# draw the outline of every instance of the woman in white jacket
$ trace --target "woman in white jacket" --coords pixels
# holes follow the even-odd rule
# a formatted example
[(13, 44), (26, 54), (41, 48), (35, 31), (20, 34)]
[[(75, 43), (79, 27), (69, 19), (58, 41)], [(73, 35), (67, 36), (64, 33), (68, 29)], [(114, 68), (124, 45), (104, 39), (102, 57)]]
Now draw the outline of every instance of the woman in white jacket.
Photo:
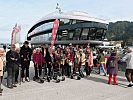
[(127, 64), (125, 75), (127, 79), (129, 82), (129, 83), (128, 87), (132, 87), (133, 85), (133, 48), (130, 48), (129, 51), (130, 52), (126, 54), (122, 59), (123, 62), (124, 60)]

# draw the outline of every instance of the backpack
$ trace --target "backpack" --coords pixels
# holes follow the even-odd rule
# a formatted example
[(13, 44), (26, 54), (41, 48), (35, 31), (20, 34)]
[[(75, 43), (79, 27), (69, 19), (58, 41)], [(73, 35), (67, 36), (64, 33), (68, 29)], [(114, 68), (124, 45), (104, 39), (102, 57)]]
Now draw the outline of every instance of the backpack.
[(116, 67), (115, 58), (114, 58), (110, 60), (109, 65), (110, 68), (115, 68)]

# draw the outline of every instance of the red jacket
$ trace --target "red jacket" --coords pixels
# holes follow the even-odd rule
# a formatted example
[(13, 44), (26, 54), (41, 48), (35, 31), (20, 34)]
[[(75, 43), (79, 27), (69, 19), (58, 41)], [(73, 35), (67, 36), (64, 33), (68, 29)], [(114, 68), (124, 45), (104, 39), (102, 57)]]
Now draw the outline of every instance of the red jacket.
[[(36, 67), (38, 66), (34, 64), (37, 63), (38, 65), (38, 54), (36, 52), (33, 56), (34, 67)], [(40, 52), (40, 61), (41, 65), (39, 66), (42, 66), (44, 62), (44, 58), (42, 54)]]

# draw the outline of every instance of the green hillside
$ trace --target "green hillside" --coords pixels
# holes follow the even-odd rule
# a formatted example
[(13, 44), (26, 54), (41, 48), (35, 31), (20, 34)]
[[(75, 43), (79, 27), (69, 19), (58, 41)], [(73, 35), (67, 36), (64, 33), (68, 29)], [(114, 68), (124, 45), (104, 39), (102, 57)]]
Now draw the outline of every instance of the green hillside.
[(108, 40), (116, 40), (114, 41), (121, 40), (133, 40), (133, 22), (125, 21), (118, 21), (114, 23), (110, 22), (109, 25), (107, 35)]

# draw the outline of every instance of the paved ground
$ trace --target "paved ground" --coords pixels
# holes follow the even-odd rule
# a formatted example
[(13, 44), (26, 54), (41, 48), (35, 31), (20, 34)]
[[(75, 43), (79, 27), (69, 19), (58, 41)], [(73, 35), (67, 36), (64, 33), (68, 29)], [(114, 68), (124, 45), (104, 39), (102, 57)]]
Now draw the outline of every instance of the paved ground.
[[(107, 82), (108, 77), (105, 77), (101, 75), (92, 74), (90, 78), (86, 79), (76, 80), (68, 79), (67, 77), (66, 81), (59, 83), (49, 82), (51, 83), (45, 82), (44, 84), (40, 84), (31, 80), (30, 82), (23, 83), (22, 85), (18, 85), (18, 87), (13, 89), (9, 89), (5, 87), (6, 80), (4, 79), (3, 85), (2, 88), (4, 89), (2, 98), (1, 96), (0, 99), (1, 100), (132, 100), (133, 98), (133, 88), (127, 88), (127, 85), (128, 83), (125, 77), (124, 78), (124, 73), (119, 73), (122, 74), (118, 76), (118, 81), (119, 85), (118, 86), (110, 85), (106, 84)], [(32, 77), (34, 72), (32, 67), (29, 69), (31, 69), (30, 73)]]

